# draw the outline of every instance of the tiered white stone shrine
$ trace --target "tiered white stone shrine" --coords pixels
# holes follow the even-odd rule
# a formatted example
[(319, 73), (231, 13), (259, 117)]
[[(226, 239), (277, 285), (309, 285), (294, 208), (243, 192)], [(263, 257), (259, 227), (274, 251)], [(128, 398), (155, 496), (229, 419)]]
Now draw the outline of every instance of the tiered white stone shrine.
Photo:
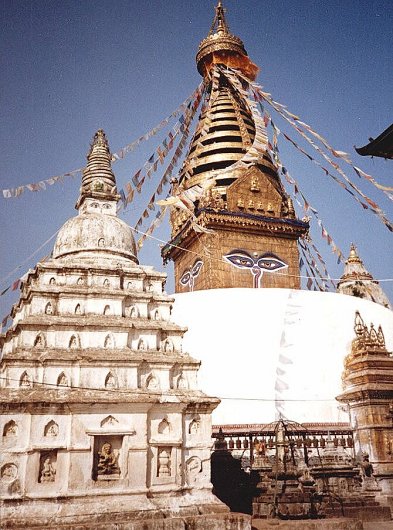
[[(13, 325), (0, 339), (2, 351), (0, 404), (2, 412), (0, 423), (1, 448), (0, 475), (3, 524), (16, 528), (18, 524), (50, 526), (89, 522), (95, 529), (111, 522), (160, 516), (224, 512), (217, 518), (227, 519), (226, 509), (211, 493), (210, 473), (211, 413), (220, 401), (197, 390), (197, 373), (200, 363), (182, 351), (182, 338), (186, 329), (171, 322), (172, 299), (164, 291), (166, 275), (138, 263), (134, 239), (130, 227), (116, 216), (118, 197), (105, 134), (99, 130), (92, 144), (77, 206), (80, 214), (65, 223), (58, 235), (52, 258), (37, 265), (22, 284), (20, 300), (12, 310)], [(247, 516), (239, 518), (245, 522), (235, 528), (247, 528)]]

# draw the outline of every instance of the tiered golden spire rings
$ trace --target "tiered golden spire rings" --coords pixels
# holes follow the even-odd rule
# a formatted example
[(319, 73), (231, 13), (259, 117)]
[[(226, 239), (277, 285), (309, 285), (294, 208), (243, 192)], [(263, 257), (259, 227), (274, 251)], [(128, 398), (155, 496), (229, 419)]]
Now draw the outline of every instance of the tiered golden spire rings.
[[(208, 177), (209, 172), (219, 169), (227, 168), (242, 158), (254, 140), (255, 134), (255, 127), (249, 111), (242, 102), (238, 99), (230, 88), (221, 82), (217, 93), (211, 103), (201, 116), (198, 128), (192, 141), (189, 153), (183, 169), (181, 180), (186, 173), (186, 188), (204, 181)], [(227, 185), (228, 175), (216, 176), (217, 185)]]

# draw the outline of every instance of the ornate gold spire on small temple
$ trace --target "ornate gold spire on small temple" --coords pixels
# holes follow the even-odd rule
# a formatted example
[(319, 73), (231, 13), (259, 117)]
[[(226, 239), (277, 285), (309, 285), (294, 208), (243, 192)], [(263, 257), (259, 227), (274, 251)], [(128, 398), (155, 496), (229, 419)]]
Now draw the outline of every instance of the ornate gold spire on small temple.
[(225, 10), (220, 0), (215, 9), (215, 16), (211, 27), (207, 37), (200, 43), (196, 57), (197, 67), (200, 74), (204, 77), (209, 77), (212, 65), (217, 64), (223, 64), (241, 70), (249, 79), (255, 79), (259, 70), (257, 66), (249, 59), (242, 40), (229, 32), (229, 28), (225, 16)]
[(358, 253), (356, 246), (352, 243), (351, 243), (349, 255), (345, 263), (344, 272), (337, 284), (337, 292), (371, 300), (386, 307), (390, 307), (389, 301), (386, 295), (383, 291), (378, 282), (365, 267)]
[(112, 170), (111, 163), (111, 155), (107, 138), (103, 130), (99, 129), (95, 134), (87, 156), (87, 165), (83, 171), (82, 180), (82, 184), (80, 192), (80, 196), (75, 207), (79, 209), (87, 197), (101, 199), (118, 201), (120, 197), (117, 193), (116, 182), (115, 176)]

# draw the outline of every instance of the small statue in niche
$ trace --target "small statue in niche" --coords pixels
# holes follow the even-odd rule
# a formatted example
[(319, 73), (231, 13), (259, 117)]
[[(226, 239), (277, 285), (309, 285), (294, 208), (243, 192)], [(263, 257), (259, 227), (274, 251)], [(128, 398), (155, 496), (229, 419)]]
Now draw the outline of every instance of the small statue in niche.
[(59, 428), (57, 424), (52, 419), (47, 425), (44, 430), (44, 435), (47, 437), (57, 437), (59, 432)]
[(45, 310), (45, 314), (50, 315), (54, 312), (53, 311), (52, 304), (50, 302), (46, 305)]
[(189, 429), (189, 434), (196, 434), (199, 432), (200, 424), (199, 420), (195, 419), (193, 419), (190, 424)]
[(43, 347), (43, 339), (41, 335), (37, 335), (37, 336), (34, 343), (34, 347), (41, 348), (39, 347)]
[(146, 350), (146, 345), (143, 339), (140, 339), (138, 343), (138, 350), (142, 351)]
[(54, 285), (56, 284), (56, 280), (53, 276), (51, 279), (50, 277), (49, 285)]
[(20, 387), (30, 388), (32, 385), (29, 375), (26, 373), (28, 372), (24, 372), (21, 377), (20, 382)]
[(254, 209), (255, 207), (254, 202), (251, 198), (248, 202), (248, 209)]
[(81, 308), (80, 304), (77, 304), (76, 308), (75, 306), (75, 314), (81, 314)]
[(252, 191), (259, 192), (260, 190), (259, 182), (257, 177), (254, 175), (251, 179), (250, 187), (250, 191)]
[(103, 283), (104, 288), (105, 287), (109, 287), (110, 285), (109, 280), (106, 278)]
[(164, 350), (167, 353), (172, 353), (174, 350), (173, 344), (171, 340), (168, 339), (165, 341)]
[(163, 449), (159, 452), (158, 459), (158, 476), (161, 477), (170, 477), (171, 475), (170, 464), (170, 455), (168, 451), (164, 449)]
[(6, 463), (1, 470), (1, 479), (5, 481), (10, 481), (16, 478), (18, 470), (16, 465), (12, 463)]
[(84, 281), (82, 277), (80, 277), (79, 279), (78, 277), (77, 284), (78, 285), (83, 285), (84, 283)]
[(371, 463), (369, 461), (369, 456), (368, 454), (364, 454), (363, 456), (363, 460), (361, 464), (361, 468), (363, 476), (368, 478), (372, 476), (373, 474), (373, 467)]
[(106, 378), (105, 383), (105, 388), (116, 388), (116, 382), (114, 377), (113, 374), (109, 373)]
[(59, 386), (68, 386), (68, 381), (66, 376), (63, 371), (63, 373), (59, 376), (57, 384)]
[(104, 238), (100, 238), (98, 241), (98, 245), (99, 247), (103, 247), (105, 246), (105, 242)]
[(40, 481), (41, 483), (48, 482), (55, 482), (56, 470), (54, 465), (51, 461), (50, 457), (46, 457), (43, 462), (41, 471), (40, 476)]
[(78, 343), (75, 335), (73, 335), (70, 340), (69, 344), (69, 348), (76, 348), (78, 347)]
[(3, 434), (4, 437), (13, 437), (18, 435), (18, 427), (15, 421), (14, 420), (10, 420), (4, 427)]
[(111, 443), (105, 442), (102, 446), (101, 451), (98, 452), (99, 459), (97, 467), (97, 475), (113, 475), (120, 474), (120, 469), (117, 462), (117, 456), (113, 450)]
[(184, 376), (183, 374), (179, 377), (177, 385), (178, 390), (179, 389), (187, 389), (188, 387), (187, 381)]
[(244, 205), (244, 200), (241, 198), (239, 198), (237, 202), (237, 206), (240, 208), (244, 208), (245, 204)]

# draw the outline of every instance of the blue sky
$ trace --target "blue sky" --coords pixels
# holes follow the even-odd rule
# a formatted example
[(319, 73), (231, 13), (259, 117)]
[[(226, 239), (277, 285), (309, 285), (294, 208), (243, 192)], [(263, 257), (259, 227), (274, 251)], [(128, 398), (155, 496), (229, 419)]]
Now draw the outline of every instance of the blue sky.
[[(3, 0), (0, 7), (2, 40), (1, 77), (0, 188), (4, 189), (39, 181), (83, 166), (91, 138), (99, 127), (106, 131), (112, 150), (116, 151), (148, 131), (174, 110), (195, 88), (200, 80), (194, 61), (199, 42), (206, 36), (212, 21), (215, 2), (108, 0), (83, 1)], [(226, 0), (227, 16), (231, 31), (241, 37), (251, 58), (261, 69), (258, 81), (278, 100), (325, 136), (333, 147), (348, 152), (355, 164), (374, 176), (382, 185), (393, 186), (393, 161), (359, 157), (352, 147), (367, 144), (369, 136), (375, 137), (393, 122), (393, 57), (391, 53), (393, 2), (378, 0), (339, 1), (283, 0)], [(280, 137), (281, 158), (309, 201), (318, 211), (328, 231), (346, 255), (353, 240), (369, 271), (378, 279), (393, 278), (392, 235), (376, 216), (363, 210), (347, 193)], [(28, 262), (24, 261), (73, 214), (80, 184), (79, 179), (66, 178), (63, 183), (37, 193), (26, 191), (20, 198), (0, 199), (1, 233), (0, 290), (19, 277), (41, 257), (50, 252), (54, 240)], [(124, 186), (163, 139), (158, 135), (114, 165), (119, 188)], [(381, 192), (358, 178), (351, 168), (343, 164), (348, 176), (393, 219), (392, 202)], [(142, 251), (139, 260), (169, 273), (168, 289), (173, 290), (172, 268), (161, 264), (158, 241), (148, 241)], [(158, 173), (121, 217), (131, 224), (135, 223), (158, 182)], [(331, 277), (339, 277), (343, 270), (318, 234), (313, 240), (327, 261)], [(16, 292), (0, 297), (0, 316), (4, 317), (17, 297)], [(277, 126), (298, 141), (297, 135), (270, 111)], [(165, 240), (169, 233), (166, 221), (155, 235)], [(382, 286), (393, 301), (393, 282), (383, 282)], [(8, 274), (23, 263), (14, 274)]]

